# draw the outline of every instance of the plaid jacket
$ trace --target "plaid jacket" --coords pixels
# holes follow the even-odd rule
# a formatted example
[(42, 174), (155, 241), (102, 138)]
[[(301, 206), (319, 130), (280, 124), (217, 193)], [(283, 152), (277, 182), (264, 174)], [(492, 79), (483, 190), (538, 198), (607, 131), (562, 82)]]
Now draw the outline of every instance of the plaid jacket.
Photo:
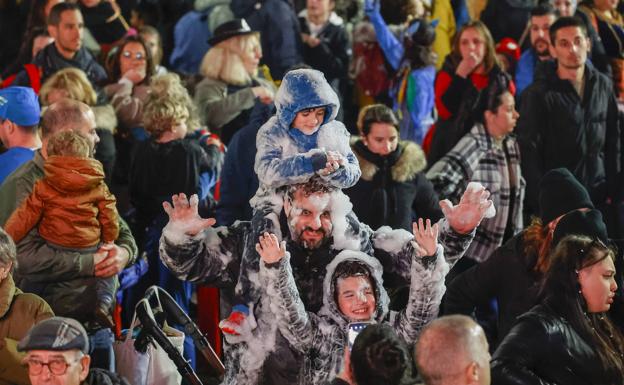
[(469, 182), (479, 182), (489, 191), (496, 210), (496, 216), (483, 220), (477, 229), (475, 237), (465, 256), (479, 262), (486, 260), (496, 248), (502, 244), (509, 216), (513, 227), (511, 234), (515, 234), (523, 228), (522, 208), (525, 186), (525, 182), (521, 175), (519, 146), (513, 135), (507, 136), (503, 141), (501, 146), (496, 145), (482, 124), (477, 123), (467, 135), (463, 137), (449, 153), (431, 167), (427, 174), (427, 178), (432, 182), (436, 191), (441, 199), (448, 199), (457, 205)]

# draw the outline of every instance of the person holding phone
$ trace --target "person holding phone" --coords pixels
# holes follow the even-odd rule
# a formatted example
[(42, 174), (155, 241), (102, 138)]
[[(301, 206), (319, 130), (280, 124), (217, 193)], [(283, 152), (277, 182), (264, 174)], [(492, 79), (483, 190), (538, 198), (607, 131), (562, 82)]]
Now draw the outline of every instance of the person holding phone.
[(398, 312), (388, 312), (389, 298), (382, 281), (382, 267), (379, 261), (362, 252), (345, 250), (338, 254), (328, 266), (324, 282), (323, 306), (317, 314), (306, 311), (298, 292), (289, 262), (290, 256), (285, 247), (285, 242), (280, 243), (275, 235), (266, 233), (260, 238), (256, 248), (261, 257), (260, 278), (266, 289), (266, 298), (277, 321), (277, 327), (292, 347), (303, 354), (303, 362), (298, 384), (325, 384), (336, 376), (343, 366), (344, 352), (348, 339), (349, 323), (362, 322), (388, 323), (408, 344), (415, 342), (422, 328), (437, 316), (444, 289), (444, 277), (450, 268), (444, 259), (442, 246), (438, 244), (438, 225), (431, 225), (430, 220), (424, 221), (420, 219), (414, 226), (414, 240), (412, 244), (415, 251), (411, 261), (411, 285), (407, 307)]

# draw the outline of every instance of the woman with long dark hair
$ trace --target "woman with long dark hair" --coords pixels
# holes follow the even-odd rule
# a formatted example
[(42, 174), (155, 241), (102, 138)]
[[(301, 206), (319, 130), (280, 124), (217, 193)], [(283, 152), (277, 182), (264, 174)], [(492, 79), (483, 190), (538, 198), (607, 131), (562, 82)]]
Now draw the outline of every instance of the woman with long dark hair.
[(582, 236), (570, 235), (561, 240), (551, 257), (550, 265), (543, 282), (541, 292), (541, 303), (522, 316), (495, 352), (492, 362), (492, 382), (496, 384), (538, 384), (551, 383), (571, 385), (580, 384), (624, 384), (624, 338), (607, 313), (613, 303), (617, 286), (615, 279), (614, 252), (600, 240)]

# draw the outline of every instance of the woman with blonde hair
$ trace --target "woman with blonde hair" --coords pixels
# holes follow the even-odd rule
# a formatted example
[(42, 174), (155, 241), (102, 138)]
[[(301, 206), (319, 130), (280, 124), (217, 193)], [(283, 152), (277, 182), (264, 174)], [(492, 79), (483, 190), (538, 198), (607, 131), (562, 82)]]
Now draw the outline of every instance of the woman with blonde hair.
[(212, 47), (205, 55), (200, 68), (200, 73), (205, 77), (196, 87), (194, 100), (199, 110), (199, 115), (202, 123), (221, 136), (223, 143), (228, 144), (234, 133), (247, 124), (256, 99), (265, 104), (272, 104), (275, 88), (273, 84), (257, 76), (259, 61), (262, 56), (259, 33), (251, 30), (244, 19), (236, 19), (218, 26), (213, 37), (209, 42)]
[(66, 98), (82, 102), (90, 106), (96, 118), (96, 131), (100, 139), (96, 145), (94, 157), (103, 164), (106, 177), (105, 182), (110, 185), (117, 150), (113, 136), (117, 126), (117, 118), (113, 106), (109, 104), (98, 104), (98, 96), (84, 72), (78, 68), (68, 67), (57, 72), (47, 79), (40, 91), (40, 98), (41, 102), (44, 107)]

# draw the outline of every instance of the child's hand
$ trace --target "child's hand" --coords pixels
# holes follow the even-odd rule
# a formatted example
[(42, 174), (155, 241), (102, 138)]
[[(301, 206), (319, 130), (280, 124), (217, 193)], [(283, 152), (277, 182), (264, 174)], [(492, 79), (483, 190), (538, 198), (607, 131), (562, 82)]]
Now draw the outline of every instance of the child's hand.
[(338, 164), (338, 166), (344, 166), (347, 162), (346, 158), (340, 153), (335, 151), (329, 151), (327, 152), (328, 162), (333, 162)]
[(321, 176), (326, 176), (336, 171), (345, 163), (346, 159), (340, 153), (333, 151), (328, 151), (326, 154), (327, 160), (326, 167), (318, 171)]
[(275, 234), (270, 234), (266, 232), (259, 237), (259, 243), (256, 244), (256, 251), (260, 254), (262, 261), (268, 264), (277, 262), (281, 260), (285, 255), (286, 249), (286, 244), (283, 240), (280, 247), (280, 243)]
[(419, 257), (431, 256), (435, 254), (436, 252), (438, 241), (438, 223), (431, 226), (431, 222), (428, 218), (425, 225), (421, 217), (418, 221), (413, 223), (413, 233), (416, 241), (419, 246), (417, 252)]

